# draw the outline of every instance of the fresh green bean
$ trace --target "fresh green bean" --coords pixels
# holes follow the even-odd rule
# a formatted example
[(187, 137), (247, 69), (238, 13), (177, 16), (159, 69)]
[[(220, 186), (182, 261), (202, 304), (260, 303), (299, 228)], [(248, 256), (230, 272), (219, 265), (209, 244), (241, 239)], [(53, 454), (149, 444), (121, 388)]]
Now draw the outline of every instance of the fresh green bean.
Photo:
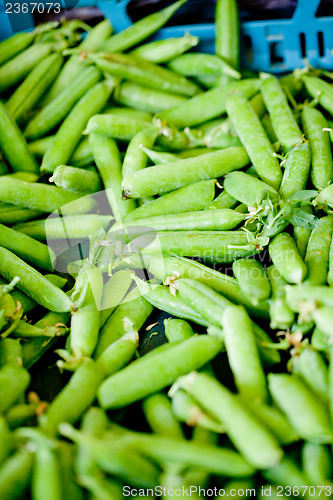
[(175, 38), (167, 38), (167, 39), (150, 42), (140, 46), (131, 51), (131, 55), (156, 63), (163, 63), (171, 60), (196, 46), (199, 42), (199, 38), (186, 32), (183, 37)]
[(54, 171), (52, 177), (48, 178), (50, 182), (54, 182), (55, 185), (65, 190), (78, 193), (94, 193), (100, 191), (102, 186), (100, 177), (96, 171), (89, 170), (85, 170), (78, 168), (65, 165), (59, 165)]
[(86, 126), (90, 117), (100, 111), (106, 103), (111, 93), (114, 86), (114, 80), (109, 80), (95, 85), (80, 99), (63, 122), (60, 127), (51, 146), (44, 155), (40, 171), (53, 172), (58, 165), (65, 164), (69, 160), (75, 149), (81, 137), (82, 132)]
[(0, 42), (0, 50), (1, 54), (0, 59), (0, 64), (3, 64), (14, 57), (21, 52), (29, 47), (33, 42), (36, 34), (33, 30), (29, 32), (23, 32), (17, 33), (6, 39)]
[(333, 216), (326, 216), (319, 219), (316, 226), (312, 231), (308, 243), (304, 260), (308, 270), (308, 275), (306, 282), (312, 285), (325, 285), (327, 281), (329, 262), (330, 249), (332, 240), (333, 226)]
[(271, 291), (270, 284), (268, 280), (263, 267), (261, 263), (252, 259), (238, 259), (233, 264), (233, 271), (241, 290), (245, 296), (248, 296), (251, 302), (256, 306), (261, 301), (269, 298)]
[(216, 32), (215, 51), (217, 55), (226, 58), (233, 67), (238, 71), (240, 60), (240, 53), (239, 16), (237, 4), (236, 0), (218, 0), (215, 13), (216, 21)]
[(287, 282), (292, 283), (301, 283), (304, 279), (308, 271), (306, 266), (299, 254), (295, 243), (291, 236), (287, 233), (283, 232), (274, 237), (269, 246), (269, 250), (270, 256), (275, 266)]
[(137, 331), (131, 330), (126, 333), (117, 340), (116, 340), (105, 349), (99, 357), (97, 363), (102, 370), (105, 376), (109, 376), (119, 371), (129, 363), (135, 354), (138, 345), (139, 337)]
[(232, 172), (225, 177), (224, 186), (225, 191), (232, 197), (248, 206), (254, 206), (254, 204), (259, 195), (265, 192), (276, 201), (279, 197), (277, 191), (269, 185), (262, 181), (244, 172)]
[(197, 52), (181, 55), (169, 62), (168, 67), (174, 71), (185, 76), (197, 77), (213, 75), (227, 75), (235, 79), (240, 79), (241, 75), (228, 61), (228, 60), (221, 55), (218, 57), (212, 54), (208, 54)]
[(310, 147), (308, 142), (304, 142), (294, 147), (290, 152), (287, 159), (280, 189), (281, 198), (286, 199), (294, 193), (305, 188), (308, 179), (310, 168), (311, 159), (310, 152)]
[[(149, 126), (146, 121), (135, 119), (129, 119), (113, 114), (104, 115), (100, 114), (94, 116), (90, 119), (84, 132), (84, 134), (98, 133), (115, 139), (129, 142), (138, 133), (148, 129)], [(151, 126), (150, 129), (153, 134), (156, 130), (155, 127)]]

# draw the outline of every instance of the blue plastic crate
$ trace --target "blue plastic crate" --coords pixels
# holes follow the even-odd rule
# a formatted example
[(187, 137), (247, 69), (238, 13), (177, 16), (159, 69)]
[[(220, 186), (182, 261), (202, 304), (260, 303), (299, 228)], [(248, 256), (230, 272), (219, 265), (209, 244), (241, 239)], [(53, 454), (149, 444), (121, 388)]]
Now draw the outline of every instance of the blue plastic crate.
[[(314, 17), (321, 0), (299, 0), (292, 19), (247, 21), (242, 23), (241, 35), (243, 48), (242, 53), (243, 65), (250, 69), (278, 73), (290, 71), (297, 67), (304, 67), (304, 57), (313, 66), (318, 68), (333, 69), (333, 16), (327, 17)], [(127, 13), (127, 6), (130, 0), (79, 0), (75, 7), (96, 6), (102, 11), (103, 15), (111, 21), (116, 32), (125, 29), (133, 23)], [(213, 24), (201, 24), (199, 25), (173, 26), (161, 29), (152, 39), (163, 39), (168, 37), (181, 36), (188, 32), (201, 38), (197, 50), (214, 53), (215, 28)], [(5, 0), (0, 0), (0, 38), (3, 39), (12, 34), (13, 28), (4, 9)], [(33, 15), (28, 14), (15, 14), (15, 25), (20, 25), (19, 30), (31, 29), (34, 25)], [(64, 9), (65, 7), (64, 1), (60, 1)], [(47, 4), (44, 0), (40, 2), (36, 2)], [(22, 4), (24, 0), (20, 0)]]

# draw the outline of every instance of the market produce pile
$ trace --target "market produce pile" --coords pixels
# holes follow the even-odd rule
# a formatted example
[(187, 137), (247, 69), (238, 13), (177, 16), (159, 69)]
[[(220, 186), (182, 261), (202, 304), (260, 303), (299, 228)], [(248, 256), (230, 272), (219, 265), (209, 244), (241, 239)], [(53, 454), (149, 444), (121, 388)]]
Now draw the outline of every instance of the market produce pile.
[(254, 487), (258, 498), (265, 498), (261, 486), (270, 487), (271, 498), (332, 496), (333, 388), (333, 179), (332, 140), (333, 100), (332, 73), (307, 66), (281, 78), (268, 74), (254, 75), (240, 68), (239, 16), (235, 0), (218, 0), (216, 20), (216, 55), (192, 51), (201, 42), (194, 35), (146, 42), (187, 0), (181, 0), (114, 35), (107, 19), (91, 28), (78, 20), (39, 26), (34, 31), (17, 34), (0, 43), (0, 146), (3, 154), (0, 165), (0, 499), (122, 499), (124, 486), (144, 489), (159, 486), (172, 490), (193, 487), (225, 489), (225, 495), (244, 499)]

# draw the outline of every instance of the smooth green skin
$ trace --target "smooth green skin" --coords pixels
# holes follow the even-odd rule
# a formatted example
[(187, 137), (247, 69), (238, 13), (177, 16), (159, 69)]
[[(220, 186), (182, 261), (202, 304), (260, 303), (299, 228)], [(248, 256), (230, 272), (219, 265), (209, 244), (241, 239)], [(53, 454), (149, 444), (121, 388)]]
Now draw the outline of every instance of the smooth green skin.
[(7, 109), (10, 115), (19, 123), (26, 121), (26, 115), (34, 108), (41, 97), (56, 77), (63, 63), (63, 57), (57, 53), (48, 56), (39, 63), (29, 74), (23, 82), (10, 97), (6, 104)]
[(333, 226), (333, 216), (326, 216), (321, 218), (320, 218), (316, 226), (312, 231), (308, 243), (305, 256), (304, 261), (308, 269), (308, 276), (305, 282), (315, 286), (326, 285), (329, 266), (330, 254), (330, 249), (332, 240)]
[(156, 139), (158, 135), (158, 130), (151, 127), (149, 127), (137, 133), (131, 140), (129, 144), (123, 161), (122, 170), (122, 176), (125, 177), (129, 176), (133, 174), (137, 171), (142, 169), (146, 167), (148, 158), (146, 154), (142, 148), (150, 148), (153, 146)]
[(77, 193), (84, 193), (91, 194), (100, 191), (102, 188), (102, 183), (100, 177), (97, 172), (82, 169), (65, 165), (59, 165), (54, 171), (52, 177), (48, 180), (57, 186), (65, 190)]
[(25, 451), (18, 451), (7, 460), (0, 470), (0, 489), (3, 500), (15, 500), (24, 494), (29, 484), (31, 477), (31, 472), (33, 464), (33, 453), (23, 450)]
[(333, 177), (333, 165), (329, 133), (323, 130), (328, 127), (327, 121), (319, 110), (306, 106), (302, 112), (302, 122), (306, 137), (309, 141), (312, 159), (311, 178), (313, 185), (318, 189), (323, 189), (329, 185)]
[[(72, 55), (65, 64), (51, 88), (43, 100), (42, 104), (45, 106), (58, 96), (62, 92), (71, 85), (74, 80), (84, 71), (89, 64), (85, 61), (82, 61), (80, 55)], [(89, 51), (94, 51), (100, 48), (103, 43), (109, 38), (113, 30), (109, 20), (103, 20), (87, 33), (87, 35), (78, 47), (82, 52)]]
[[(302, 258), (303, 260), (305, 257), (307, 248), (310, 236), (311, 236), (312, 230), (307, 228), (303, 228), (299, 226), (294, 226), (293, 231), (293, 237), (297, 247), (298, 251)], [(313, 211), (311, 207), (306, 206), (301, 208), (307, 213), (313, 214)]]
[(18, 33), (4, 40), (0, 44), (0, 54), (1, 52), (0, 61), (1, 65), (8, 61), (27, 48), (31, 45), (35, 37), (35, 32), (24, 32), (22, 33)]
[(0, 147), (11, 166), (14, 171), (19, 171), (38, 172), (39, 168), (37, 163), (33, 156), (29, 152), (27, 144), (16, 123), (12, 117), (11, 117), (6, 108), (0, 101)]
[(65, 118), (79, 99), (92, 87), (97, 84), (101, 77), (100, 71), (93, 67), (88, 67), (61, 92), (48, 104), (40, 110), (28, 124), (24, 132), (25, 137), (31, 140), (44, 136), (49, 132)]
[(12, 204), (2, 203), (0, 209), (0, 222), (4, 224), (14, 224), (23, 222), (28, 221), (37, 217), (42, 216), (41, 212), (33, 210), (26, 208), (19, 208)]
[[(333, 372), (332, 363), (330, 363), (329, 370), (329, 403), (330, 415), (332, 419), (333, 413)], [(332, 356), (333, 350), (332, 345), (330, 345), (329, 354), (331, 356)]]
[(143, 18), (121, 32), (114, 35), (103, 45), (102, 49), (106, 52), (119, 52), (128, 49), (137, 44), (151, 35), (163, 26), (173, 15), (187, 0), (181, 0), (174, 3), (168, 7)]
[(240, 45), (239, 32), (240, 28), (239, 23), (239, 14), (236, 0), (217, 0), (215, 15), (216, 31), (215, 51), (218, 56), (225, 57), (236, 70), (239, 68), (240, 58)]
[(53, 271), (53, 267), (54, 255), (51, 249), (27, 235), (20, 233), (17, 231), (0, 224), (0, 245), (6, 248), (24, 260), (29, 262), (35, 266), (46, 270)]
[(245, 296), (249, 297), (249, 300), (256, 306), (260, 301), (268, 299), (271, 293), (271, 288), (263, 267), (261, 263), (252, 259), (239, 259), (234, 262), (232, 267), (233, 271), (241, 290)]
[(131, 200), (121, 200), (122, 169), (119, 150), (115, 141), (111, 139), (98, 134), (89, 134), (89, 142), (97, 168), (102, 179), (108, 200), (114, 217), (117, 221), (121, 220), (136, 207), (135, 203)]
[(204, 335), (193, 337), (181, 343), (172, 345), (169, 349), (149, 357), (143, 357), (135, 361), (121, 371), (106, 379), (101, 385), (98, 391), (98, 400), (102, 407), (107, 408), (117, 408), (128, 405), (164, 388), (172, 384), (178, 377), (201, 367), (216, 356), (221, 350), (223, 342), (216, 338)]
[(185, 76), (198, 77), (218, 74), (219, 75), (227, 75), (237, 79), (241, 79), (241, 74), (231, 66), (227, 60), (221, 56), (220, 57), (210, 54), (196, 52), (194, 53), (184, 54), (172, 60), (168, 65), (169, 68), (176, 72)]
[(47, 498), (51, 500), (62, 500), (62, 490), (60, 472), (58, 459), (54, 451), (47, 446), (42, 444), (40, 447), (39, 445), (35, 454), (34, 464), (32, 472), (31, 489), (34, 500), (42, 500), (47, 494)]
[[(180, 382), (180, 386), (186, 390), (196, 401), (214, 417), (225, 426), (226, 432), (236, 448), (239, 450), (249, 464), (258, 469), (265, 469), (273, 466), (279, 463), (283, 455), (283, 452), (274, 436), (248, 411), (239, 398), (214, 379), (207, 375), (198, 373), (193, 373), (184, 378)], [(260, 441), (260, 447), (255, 445)]]
[(133, 119), (129, 119), (112, 113), (105, 115), (100, 114), (94, 116), (90, 119), (84, 132), (84, 134), (90, 134), (95, 133), (110, 137), (115, 139), (129, 142), (139, 133), (150, 129), (152, 134), (157, 133), (157, 129), (153, 126), (149, 126), (147, 122), (143, 120)]
[(239, 82), (233, 82), (225, 86), (221, 86), (211, 89), (196, 96), (168, 110), (161, 113), (160, 117), (180, 128), (188, 127), (202, 124), (212, 119), (217, 117), (226, 112), (226, 105), (229, 94), (237, 89), (244, 94), (248, 98), (252, 97), (257, 91), (261, 82), (257, 79), (249, 79)]
[[(275, 484), (278, 486), (291, 487), (291, 488), (295, 487), (300, 489), (298, 490), (303, 492), (306, 486), (308, 487), (313, 486), (309, 479), (300, 469), (299, 464), (295, 462), (289, 457), (284, 457), (282, 461), (276, 466), (268, 470), (263, 472), (264, 478), (269, 481), (269, 484)], [(313, 497), (309, 495), (304, 495), (304, 498), (309, 499)], [(279, 498), (283, 498), (279, 491)], [(288, 495), (284, 498), (290, 498)]]
[(176, 343), (181, 342), (193, 336), (194, 332), (192, 328), (187, 321), (179, 319), (166, 319), (164, 321), (165, 335), (167, 339), (170, 343)]
[[(255, 245), (248, 245), (246, 234), (242, 231), (161, 231), (153, 242), (148, 241), (148, 247), (147, 244), (146, 235), (137, 237), (135, 241), (141, 248), (144, 255), (158, 255), (162, 252), (163, 255), (174, 255), (184, 257), (199, 257), (207, 262), (216, 263), (229, 263), (238, 258), (245, 257), (256, 254), (258, 251)], [(236, 245), (238, 248), (231, 248)], [(148, 234), (149, 239), (152, 237)]]
[(135, 219), (149, 217), (156, 217), (161, 215), (190, 212), (196, 210), (202, 210), (213, 200), (215, 192), (215, 187), (216, 179), (206, 180), (193, 183), (166, 194), (143, 205), (137, 208), (127, 215), (123, 222), (129, 222)]
[(331, 114), (333, 113), (333, 91), (331, 85), (323, 80), (317, 77), (305, 75), (303, 75), (302, 80), (304, 81), (306, 89), (313, 98), (318, 100), (318, 101), (323, 108)]
[(276, 190), (264, 182), (244, 172), (233, 172), (226, 175), (223, 186), (226, 192), (235, 199), (248, 206), (253, 206), (256, 199), (262, 192), (267, 191), (274, 198), (278, 199), (279, 196)]
[(20, 280), (16, 286), (36, 302), (49, 310), (57, 312), (65, 312), (70, 310), (70, 300), (64, 292), (54, 285), (46, 278), (33, 268), (7, 249), (0, 247), (0, 274), (10, 282), (15, 276), (19, 276)]
[(332, 240), (329, 256), (329, 266), (327, 278), (327, 282), (330, 287), (333, 287), (333, 238)]
[(72, 445), (65, 442), (61, 442), (58, 446), (57, 451), (57, 455), (59, 462), (60, 474), (62, 485), (62, 500), (84, 500), (84, 493), (77, 481), (76, 475), (74, 470), (73, 463), (76, 457), (76, 450)]
[(275, 374), (268, 374), (269, 389), (273, 398), (286, 415), (291, 425), (300, 435), (305, 440), (317, 443), (332, 443), (332, 432), (328, 414), (324, 404), (318, 400), (311, 390), (297, 375)]
[(66, 164), (72, 155), (91, 116), (101, 111), (111, 94), (114, 83), (113, 81), (107, 81), (97, 84), (93, 87), (78, 101), (69, 114), (62, 123), (56, 134), (52, 144), (45, 154), (42, 161), (41, 171), (48, 172), (53, 172), (58, 165)]
[(329, 336), (330, 344), (332, 341), (332, 323), (333, 317), (332, 308), (328, 306), (330, 305), (325, 303), (325, 307), (321, 307), (314, 311), (313, 316), (313, 318), (317, 326), (317, 328), (325, 334)]
[(143, 401), (142, 405), (144, 414), (149, 425), (154, 434), (164, 435), (176, 439), (184, 439), (184, 437), (181, 426), (174, 416), (170, 399), (163, 393), (158, 393), (150, 396)]
[(145, 154), (151, 161), (154, 165), (168, 163), (172, 161), (174, 161), (180, 158), (180, 156), (179, 156), (174, 153), (165, 152), (152, 150), (145, 147), (142, 147), (142, 149)]
[(133, 322), (133, 328), (138, 332), (142, 326), (153, 311), (152, 305), (143, 297), (135, 294), (137, 291), (136, 289), (133, 294), (128, 298), (127, 296), (126, 301), (120, 304), (105, 323), (103, 327), (100, 331), (98, 342), (93, 357), (98, 360), (106, 349), (113, 343), (122, 337), (126, 332), (126, 328), (123, 321), (126, 318)]
[(123, 195), (130, 198), (138, 198), (168, 192), (183, 186), (206, 179), (219, 177), (224, 175), (233, 170), (239, 169), (247, 165), (249, 158), (244, 148), (238, 147), (234, 147), (206, 154), (198, 157), (175, 161), (164, 165), (160, 165), (149, 167), (134, 174), (129, 177), (124, 179), (122, 183)]
[(135, 354), (138, 344), (139, 338), (136, 331), (132, 331), (125, 334), (109, 346), (99, 357), (97, 361), (98, 366), (102, 369), (104, 376), (109, 376), (119, 371), (127, 365), (131, 361)]
[[(55, 342), (55, 338), (46, 339), (43, 337), (38, 337), (30, 340), (22, 345), (22, 358), (24, 367), (27, 369), (31, 368), (45, 353), (49, 348), (53, 346)], [(69, 321), (70, 315), (69, 313), (62, 313), (48, 312), (43, 318), (34, 325), (37, 328), (45, 328), (46, 325), (51, 327), (60, 324), (66, 325)]]
[[(230, 230), (240, 225), (244, 220), (244, 215), (229, 209), (220, 209), (213, 212), (209, 211), (198, 211), (175, 214), (161, 215), (154, 217), (149, 217), (131, 220), (128, 225), (131, 227), (138, 227), (138, 231), (140, 235), (140, 227), (150, 227), (154, 230), (159, 231), (167, 231), (184, 230), (188, 231), (193, 230), (208, 230), (212, 231), (223, 230)], [(119, 229), (119, 225), (114, 225), (111, 229), (111, 231)]]
[[(18, 361), (22, 356), (22, 348), (19, 340), (13, 339), (9, 337), (2, 339), (0, 347), (0, 367), (10, 364), (16, 366), (18, 365)], [(1, 285), (5, 284), (5, 280), (1, 281)], [(2, 422), (1, 425), (2, 427)]]
[(0, 369), (0, 412), (3, 413), (9, 410), (15, 403), (19, 398), (23, 396), (30, 383), (30, 376), (26, 369), (19, 365), (15, 365), (7, 364)]
[(31, 154), (39, 158), (43, 156), (49, 148), (54, 140), (54, 136), (47, 136), (32, 142), (28, 142), (28, 149)]
[(31, 70), (49, 54), (54, 49), (55, 43), (38, 43), (28, 48), (6, 63), (0, 68), (0, 94), (25, 78)]
[(235, 382), (239, 392), (242, 397), (253, 401), (265, 401), (267, 398), (267, 392), (265, 375), (260, 361), (258, 349), (254, 332), (251, 320), (242, 306), (231, 306), (226, 308), (222, 316), (223, 336), (230, 366), (234, 376)]
[[(176, 284), (180, 298), (198, 314), (203, 318), (207, 325), (213, 325), (221, 329), (223, 313), (226, 309), (234, 305), (231, 301), (210, 288), (206, 283), (200, 283), (192, 279), (186, 279), (182, 278), (177, 280)], [(262, 359), (268, 363), (278, 363), (280, 359), (279, 353), (270, 349), (266, 349), (262, 344), (266, 343), (271, 341), (270, 337), (259, 327), (252, 321), (252, 327), (255, 334)]]
[[(0, 453), (0, 467), (2, 467), (7, 458), (11, 451), (13, 446), (12, 437), (8, 424), (3, 416), (1, 416), (0, 419), (0, 440), (1, 444)], [(0, 474), (1, 476), (1, 471)]]
[(199, 42), (199, 38), (188, 33), (185, 33), (184, 37), (170, 38), (151, 42), (141, 45), (130, 52), (131, 55), (156, 63), (160, 63), (167, 62), (196, 46)]
[(224, 190), (215, 199), (204, 208), (205, 210), (209, 209), (233, 209), (237, 204), (237, 200), (229, 195), (226, 190)]
[[(145, 121), (151, 124), (153, 119), (153, 115), (149, 112), (127, 107), (121, 107), (109, 106), (104, 109), (104, 114), (110, 114), (114, 115), (119, 116), (128, 120), (136, 119), (138, 120)], [(117, 92), (117, 87), (114, 91)]]
[(262, 76), (261, 92), (272, 123), (273, 128), (276, 135), (283, 148), (287, 150), (302, 142), (302, 132), (298, 126), (295, 118), (287, 100), (287, 97), (280, 82), (275, 76), (264, 74)]
[(121, 302), (128, 291), (133, 282), (132, 273), (131, 269), (124, 269), (113, 273), (108, 281), (103, 288), (102, 298), (100, 307), (101, 313), (101, 327), (110, 315)]
[(92, 359), (87, 359), (74, 373), (69, 381), (65, 386), (50, 404), (45, 412), (40, 418), (40, 425), (44, 432), (51, 435), (57, 434), (58, 426), (61, 422), (75, 423), (92, 403), (96, 396), (97, 389), (103, 378), (103, 374), (96, 363)]
[(155, 113), (159, 113), (174, 107), (186, 101), (185, 96), (170, 93), (148, 88), (129, 81), (123, 81), (115, 91), (114, 98), (117, 103), (147, 112)]
[(51, 213), (61, 208), (63, 214), (88, 212), (92, 210), (95, 203), (93, 199), (86, 197), (82, 197), (82, 194), (73, 193), (64, 190), (57, 187), (39, 183), (31, 183), (3, 175), (0, 179), (0, 200), (8, 202), (22, 208), (29, 208), (35, 211)]
[(331, 479), (332, 475), (332, 465), (330, 453), (328, 448), (323, 445), (308, 442), (304, 443), (302, 451), (302, 463), (305, 474), (307, 475), (312, 484), (316, 484), (321, 485), (327, 483)]
[(31, 221), (15, 225), (14, 229), (37, 240), (45, 241), (48, 239), (65, 239), (63, 238), (77, 239), (86, 238), (96, 233), (101, 229), (107, 230), (112, 220), (111, 216), (106, 216), (95, 214), (82, 214), (84, 215), (61, 217), (54, 217), (43, 220)]
[(275, 189), (279, 188), (282, 178), (282, 172), (278, 161), (274, 154), (274, 150), (264, 130), (258, 117), (244, 95), (240, 93), (234, 93), (228, 97), (226, 105), (227, 111), (232, 123), (235, 128), (237, 133), (261, 179)]
[(270, 327), (273, 329), (277, 329), (286, 330), (291, 327), (296, 317), (289, 307), (287, 302), (284, 288), (287, 283), (282, 276), (276, 267), (273, 265), (267, 268), (267, 274), (271, 283), (272, 294), (269, 306), (270, 318)]
[(80, 167), (84, 168), (94, 163), (93, 157), (89, 143), (89, 137), (83, 137), (72, 155), (70, 159), (70, 164), (76, 167)]
[(287, 233), (283, 232), (274, 237), (269, 244), (269, 253), (274, 265), (280, 272), (283, 278), (289, 283), (293, 283), (297, 284), (302, 282), (308, 273), (307, 267), (299, 254), (295, 243), (292, 237)]
[(156, 65), (148, 61), (125, 54), (115, 53), (96, 55), (92, 54), (88, 56), (97, 67), (104, 73), (134, 82), (147, 87), (190, 97), (199, 93), (200, 89), (197, 85), (184, 77), (173, 72), (161, 66)]
[(285, 169), (283, 175), (282, 182), (280, 188), (280, 194), (283, 199), (286, 199), (294, 193), (304, 189), (306, 185), (309, 176), (311, 160), (310, 149), (309, 143), (305, 142), (294, 147), (289, 154), (286, 162), (284, 165)]
[(293, 361), (293, 372), (299, 375), (312, 390), (316, 394), (318, 395), (321, 400), (327, 402), (329, 391), (329, 384), (328, 369), (323, 357), (320, 353), (308, 347), (302, 351), (299, 356), (295, 357)]

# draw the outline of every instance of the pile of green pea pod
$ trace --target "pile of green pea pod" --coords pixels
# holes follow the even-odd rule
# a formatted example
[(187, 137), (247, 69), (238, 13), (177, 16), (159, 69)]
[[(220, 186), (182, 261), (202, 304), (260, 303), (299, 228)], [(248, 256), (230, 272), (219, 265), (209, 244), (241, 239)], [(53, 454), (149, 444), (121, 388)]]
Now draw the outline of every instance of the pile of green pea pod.
[[(216, 10), (216, 55), (190, 51), (200, 42), (194, 35), (146, 42), (186, 2), (181, 0), (114, 35), (107, 19), (92, 28), (77, 20), (43, 25), (30, 32), (19, 33), (0, 43), (0, 397), (0, 499), (32, 498), (36, 500), (120, 499), (124, 496), (155, 496), (157, 486), (164, 488), (164, 496), (188, 496), (199, 498), (198, 487), (236, 498), (265, 498), (315, 498), (332, 496), (333, 386), (333, 161), (332, 156), (333, 74), (307, 67), (279, 79), (269, 74), (254, 75), (240, 69), (239, 21), (236, 0), (218, 0)], [(61, 243), (89, 241), (87, 254), (66, 253), (67, 272), (60, 272), (57, 264)], [(40, 363), (54, 368), (56, 351), (57, 369), (67, 374), (56, 391), (44, 386), (45, 402), (34, 391), (50, 381)], [(158, 331), (158, 347), (146, 348)]]

